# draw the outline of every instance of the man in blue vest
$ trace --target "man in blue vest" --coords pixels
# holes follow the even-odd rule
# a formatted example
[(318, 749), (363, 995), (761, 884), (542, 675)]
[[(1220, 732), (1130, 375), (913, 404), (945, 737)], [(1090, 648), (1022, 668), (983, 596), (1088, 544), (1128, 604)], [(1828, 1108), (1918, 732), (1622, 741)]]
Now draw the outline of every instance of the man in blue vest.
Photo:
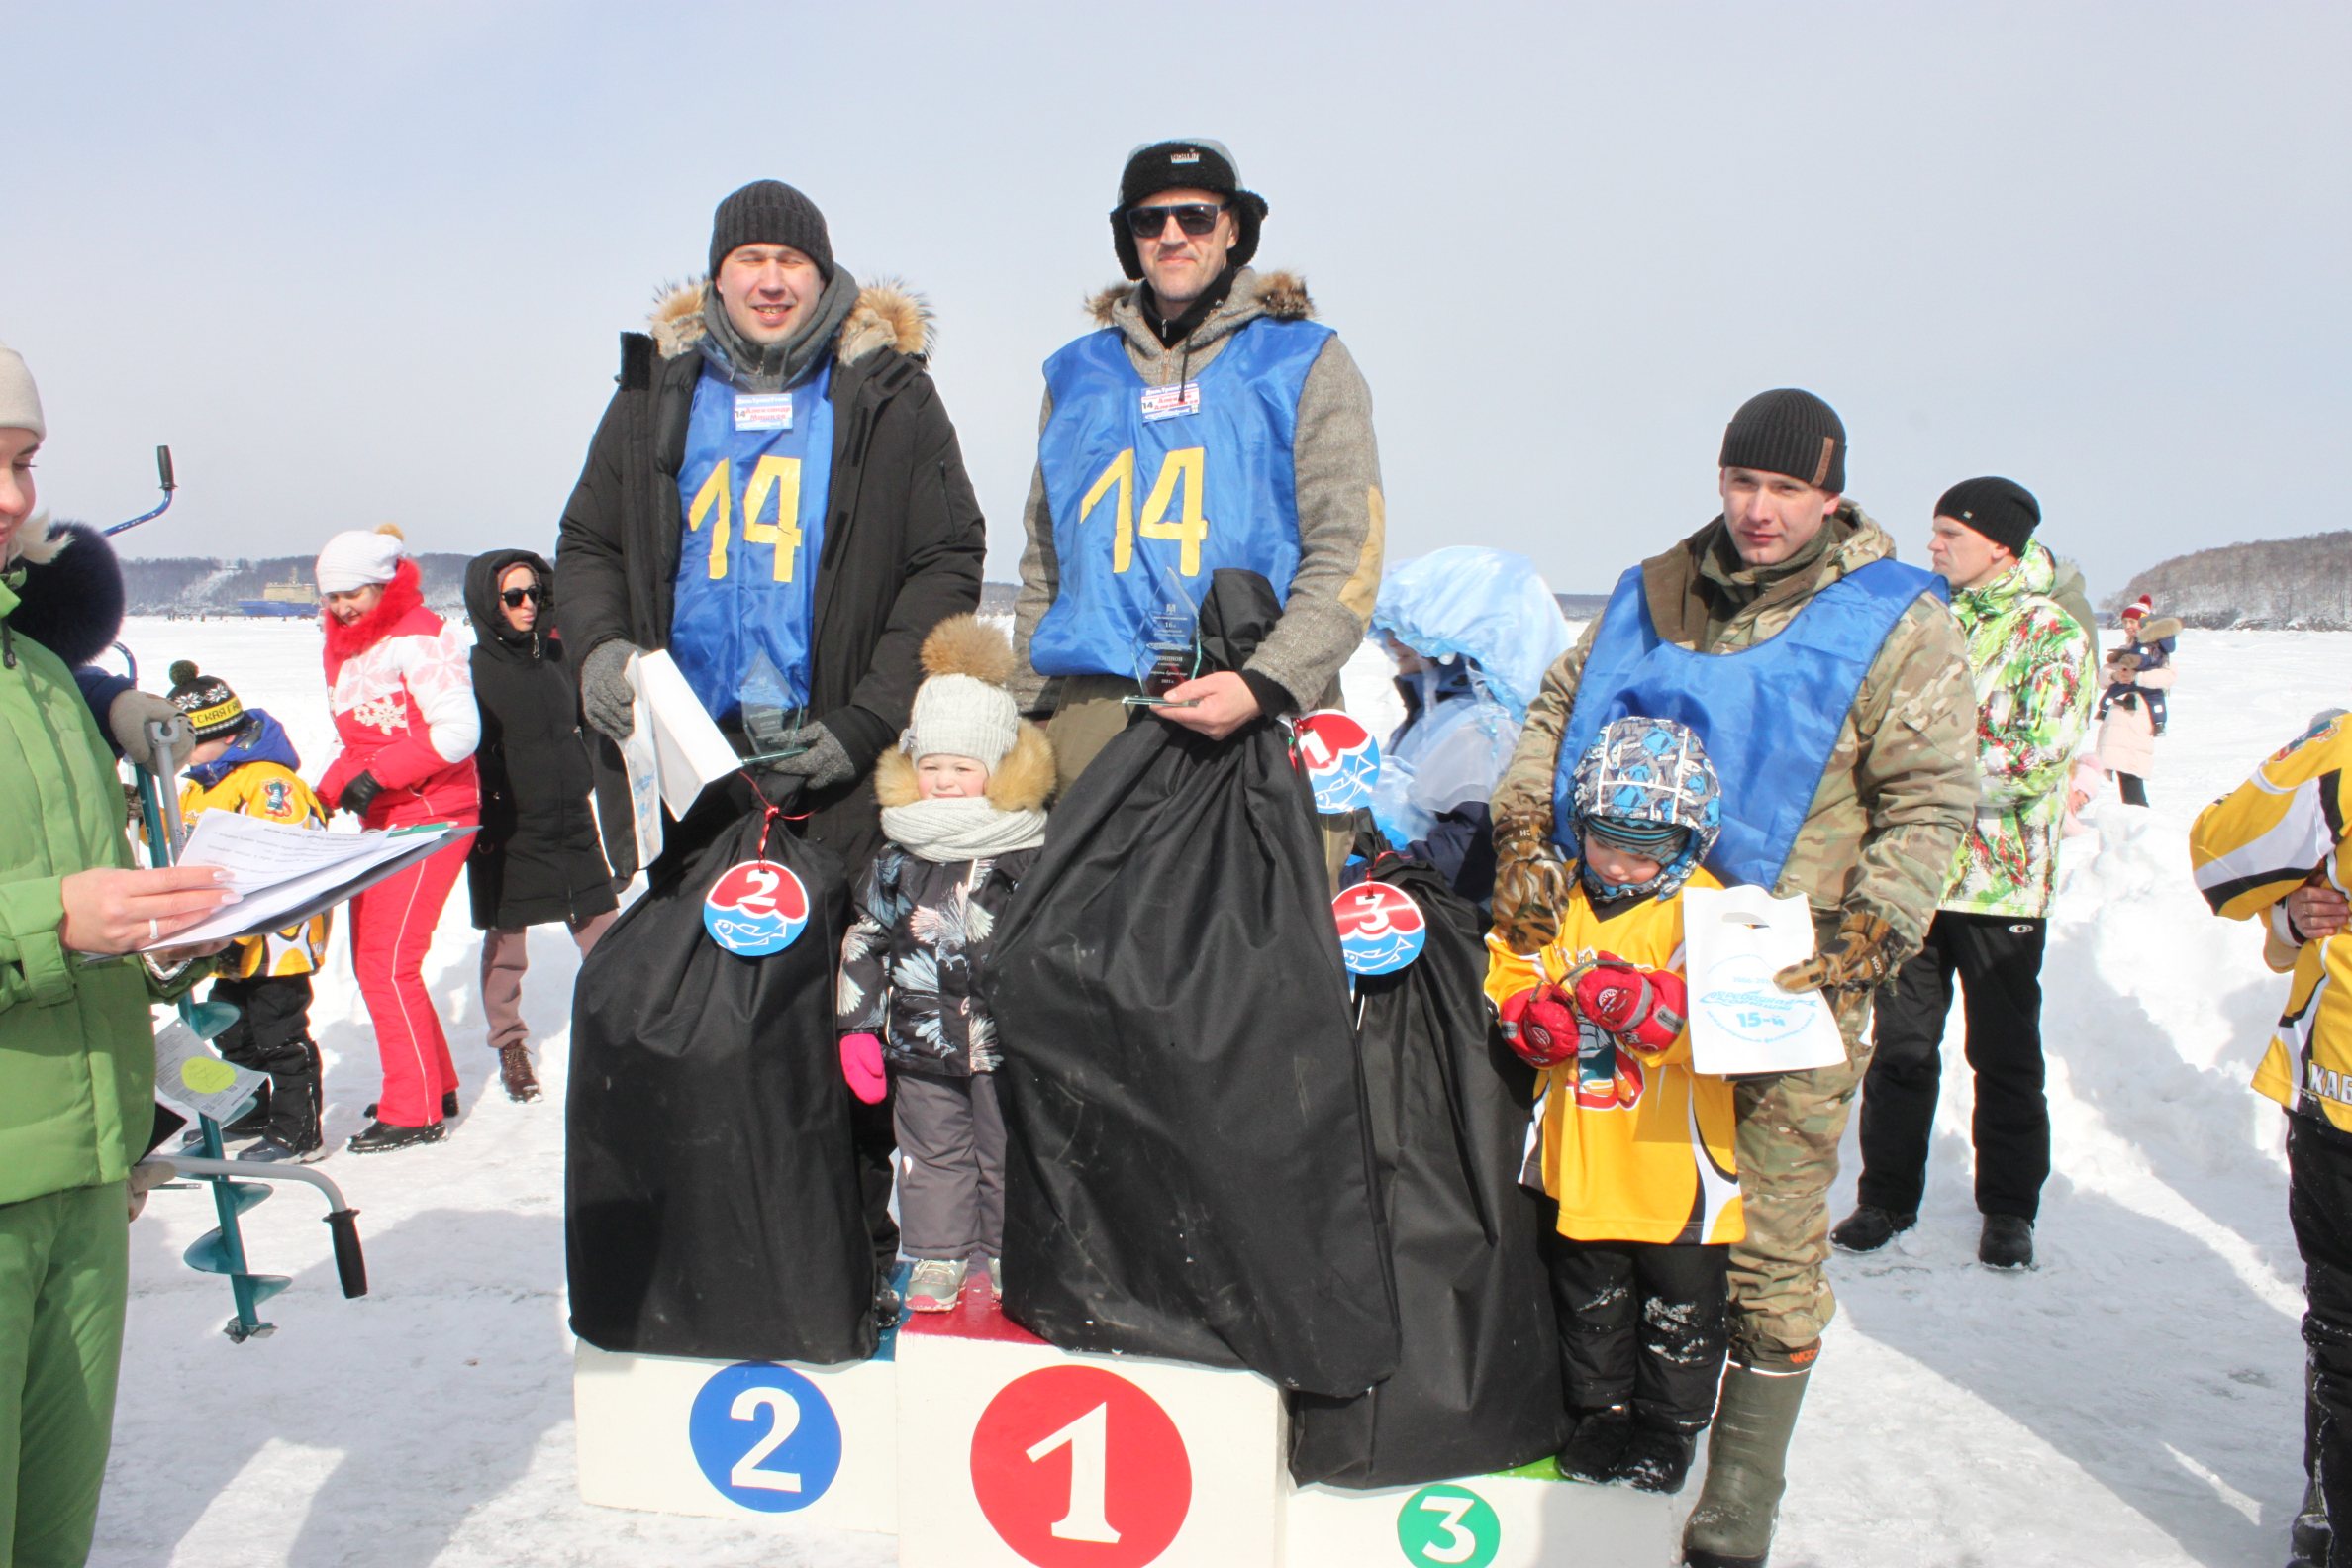
[(1748, 1232), (1731, 1250), (1734, 1347), (1713, 1431), (1706, 1488), (1685, 1528), (1685, 1562), (1697, 1568), (1760, 1568), (1769, 1553), (1796, 1417), (1835, 1302), (1825, 1277), (1827, 1199), (1847, 1115), (1866, 1067), (1870, 996), (1920, 943), (1977, 800), (1973, 698), (1964, 646), (1935, 577), (1894, 561), (1894, 541), (1843, 495), (1847, 438), (1834, 410), (1810, 392), (1780, 388), (1748, 400), (1726, 428), (1717, 465), (1722, 514), (1685, 540), (1627, 572), (1602, 615), (1548, 674), (1493, 803), (1499, 864), (1493, 905), (1498, 934), (1519, 952), (1551, 940), (1573, 870), (1558, 839), (1570, 817), (1558, 801), (1591, 735), (1626, 713), (1678, 720), (1700, 732), (1724, 783), (1725, 825), (1709, 866), (1724, 878), (1811, 900), (1818, 953), (1777, 977), (1788, 990), (1821, 988), (1835, 1011), (1849, 1059), (1837, 1067), (1742, 1080), (1735, 1086), (1737, 1161)]
[(1231, 153), (1213, 140), (1148, 144), (1129, 154), (1111, 219), (1115, 249), (1131, 284), (1105, 291), (1092, 306), (1100, 327), (1050, 357), (1016, 613), (1017, 696), (1029, 711), (1046, 715), (1065, 788), (1128, 718), (1121, 698), (1133, 694), (1154, 660), (1155, 624), (1168, 605), (1198, 604), (1214, 570), (1246, 567), (1268, 579), (1284, 611), (1242, 669), (1177, 681), (1154, 714), (1219, 740), (1257, 717), (1336, 705), (1338, 671), (1360, 643), (1379, 589), (1385, 521), (1368, 387), (1336, 335), (1319, 324), (1300, 278), (1250, 268), (1268, 204), (1241, 184)]
[[(796, 187), (761, 179), (731, 193), (714, 211), (706, 279), (673, 290), (655, 307), (648, 335), (624, 334), (619, 381), (561, 521), (554, 617), (580, 659), (582, 712), (596, 732), (601, 801), (620, 768), (618, 743), (637, 721), (626, 661), (638, 649), (667, 649), (708, 712), (743, 754), (791, 749), (762, 783), (767, 799), (788, 800), (805, 838), (834, 852), (854, 882), (882, 840), (870, 771), (909, 724), (923, 640), (939, 621), (977, 608), (986, 533), (950, 419), (928, 372), (930, 315), (917, 298), (895, 285), (861, 285), (833, 256), (823, 212)], [(888, 1105), (853, 1111), (878, 1275), (888, 1281), (898, 1235), (888, 1214), (892, 1136)], [(663, 859), (678, 863), (755, 807), (747, 785), (714, 784), (665, 835)], [(624, 877), (638, 868), (632, 835), (607, 835), (608, 858)], [(794, 728), (786, 744), (760, 733), (762, 717)], [(896, 1310), (885, 1284), (877, 1306)]]

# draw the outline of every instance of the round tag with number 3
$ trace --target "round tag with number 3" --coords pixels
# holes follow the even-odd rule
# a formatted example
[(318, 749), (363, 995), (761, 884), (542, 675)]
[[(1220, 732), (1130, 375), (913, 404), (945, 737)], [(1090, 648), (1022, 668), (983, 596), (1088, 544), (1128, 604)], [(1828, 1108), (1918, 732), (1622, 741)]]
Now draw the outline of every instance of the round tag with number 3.
[(712, 939), (725, 950), (742, 957), (764, 957), (780, 951), (795, 941), (808, 925), (809, 903), (806, 889), (791, 868), (772, 862), (756, 860), (735, 865), (725, 871), (705, 900), (704, 925)]

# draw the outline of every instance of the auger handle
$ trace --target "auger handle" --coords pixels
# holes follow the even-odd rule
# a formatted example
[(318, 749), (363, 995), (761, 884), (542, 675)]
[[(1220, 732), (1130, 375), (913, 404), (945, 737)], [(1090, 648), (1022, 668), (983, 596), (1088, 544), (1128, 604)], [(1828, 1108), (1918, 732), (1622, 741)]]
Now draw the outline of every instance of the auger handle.
[(332, 1211), (325, 1218), (325, 1223), (330, 1226), (336, 1263), (343, 1295), (349, 1300), (367, 1295), (368, 1285), (364, 1258), (355, 1223), (358, 1211), (345, 1208)]

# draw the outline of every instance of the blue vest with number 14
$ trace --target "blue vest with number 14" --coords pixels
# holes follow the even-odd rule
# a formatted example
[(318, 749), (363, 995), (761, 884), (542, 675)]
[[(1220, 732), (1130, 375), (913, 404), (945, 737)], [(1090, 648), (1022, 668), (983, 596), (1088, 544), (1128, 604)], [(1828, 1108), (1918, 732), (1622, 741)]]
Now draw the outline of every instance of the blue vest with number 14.
[(668, 651), (713, 720), (729, 721), (742, 708), (744, 682), (763, 653), (782, 678), (784, 706), (804, 705), (808, 698), (815, 584), (829, 491), (833, 423), (829, 359), (819, 373), (781, 395), (745, 394), (706, 368), (695, 387), (678, 489), (685, 526), (680, 542)]
[(1718, 777), (1724, 807), (1721, 832), (1706, 865), (1725, 883), (1774, 887), (1789, 857), (1867, 670), (1902, 616), (1922, 594), (1949, 598), (1943, 579), (1892, 560), (1878, 560), (1850, 573), (1815, 595), (1780, 633), (1746, 649), (1705, 654), (1666, 641), (1656, 633), (1638, 565), (1622, 575), (1596, 631), (1556, 757), (1553, 835), (1565, 855), (1582, 853), (1573, 840), (1573, 775), (1578, 760), (1608, 723), (1629, 715), (1678, 721), (1698, 733)]
[[(1030, 663), (1042, 675), (1103, 674), (1135, 677), (1148, 624), (1174, 594), (1171, 573), (1197, 607), (1214, 570), (1230, 567), (1256, 571), (1285, 601), (1301, 557), (1292, 449), (1298, 404), (1308, 373), (1331, 333), (1313, 323), (1260, 317), (1241, 328), (1197, 375), (1198, 406), (1188, 410), (1180, 388), (1149, 388), (1129, 360), (1117, 328), (1092, 333), (1057, 351), (1043, 366), (1053, 407), (1039, 443), (1039, 463), (1049, 507), (1059, 577), (1055, 600), (1031, 637)], [(1145, 394), (1181, 412), (1147, 419)]]

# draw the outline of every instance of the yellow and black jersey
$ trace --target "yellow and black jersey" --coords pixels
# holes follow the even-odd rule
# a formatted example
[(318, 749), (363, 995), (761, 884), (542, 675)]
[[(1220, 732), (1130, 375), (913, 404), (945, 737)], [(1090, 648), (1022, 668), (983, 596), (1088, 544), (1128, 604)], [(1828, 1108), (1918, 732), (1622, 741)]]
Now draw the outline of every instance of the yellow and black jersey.
[[(1559, 1203), (1559, 1232), (1580, 1240), (1728, 1243), (1744, 1236), (1744, 1219), (1734, 1163), (1735, 1111), (1729, 1082), (1691, 1070), (1688, 1029), (1663, 1052), (1651, 1057), (1625, 1048), (1585, 1023), (1578, 1060), (1548, 1069), (1537, 1113), (1535, 1161), (1545, 1193)], [(1596, 953), (1610, 953), (1646, 969), (1683, 970), (1681, 898), (1649, 899), (1602, 920), (1580, 880), (1562, 917), (1559, 938), (1534, 956), (1512, 953), (1490, 933), (1486, 993), (1496, 1006), (1544, 979), (1557, 983)], [(1688, 885), (1713, 888), (1721, 884), (1701, 868)]]
[[(2347, 769), (2352, 767), (2352, 731), (2339, 719), (2318, 727), (2266, 760), (2247, 782), (2201, 813), (2191, 833), (2191, 855), (2198, 887), (2217, 914), (2236, 920), (2266, 916), (2296, 888), (2317, 877), (2342, 892), (2346, 885), (2342, 856), (2348, 829)], [(2352, 1129), (2352, 931), (2303, 943), (2295, 952), (2288, 1003), (2252, 1080), (2257, 1090), (2299, 1114), (2322, 1118), (2340, 1130)]]
[[(184, 781), (179, 803), (183, 824), (189, 827), (206, 811), (227, 810), (269, 821), (326, 828), (327, 812), (311, 788), (298, 774), (275, 762), (257, 760), (235, 767), (209, 788), (191, 780)], [(325, 912), (283, 930), (239, 939), (235, 945), (234, 974), (237, 979), (307, 974), (322, 970), (331, 918)], [(231, 960), (224, 954), (223, 969), (227, 969)]]

